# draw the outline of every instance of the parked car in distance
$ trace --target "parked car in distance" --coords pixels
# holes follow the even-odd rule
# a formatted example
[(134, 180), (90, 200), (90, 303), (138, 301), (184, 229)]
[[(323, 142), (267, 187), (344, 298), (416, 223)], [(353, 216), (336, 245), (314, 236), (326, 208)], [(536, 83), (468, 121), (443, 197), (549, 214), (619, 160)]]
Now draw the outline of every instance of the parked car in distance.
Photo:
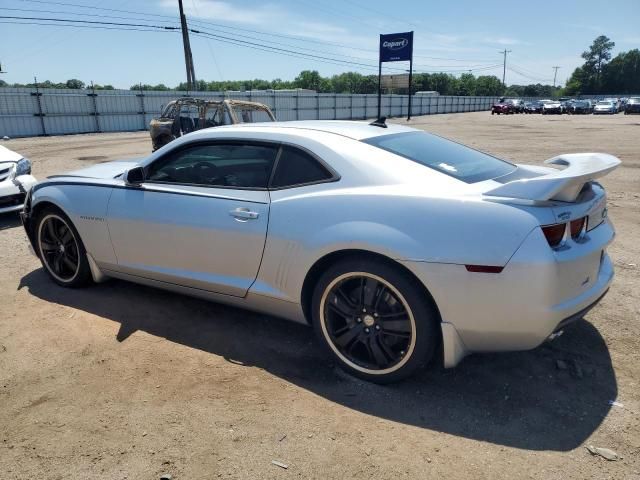
[(31, 161), (20, 154), (0, 145), (0, 214), (22, 210), (25, 198), (27, 193), (37, 180), (31, 175)]
[(150, 123), (150, 133), (154, 151), (185, 134), (205, 128), (242, 123), (271, 122), (275, 121), (275, 117), (268, 106), (261, 103), (235, 100), (208, 100), (189, 97), (185, 97), (170, 102), (163, 108), (159, 118), (152, 119)]
[(576, 101), (576, 99), (567, 99), (565, 100), (560, 100), (561, 106), (562, 104), (562, 109), (563, 113), (570, 113), (570, 110), (572, 106)]
[(549, 114), (562, 114), (564, 110), (561, 102), (557, 100), (542, 100), (543, 106), (542, 104), (542, 109), (541, 113), (544, 115)]
[(523, 350), (534, 348), (581, 317), (605, 295), (613, 279), (613, 265), (606, 251), (615, 234), (607, 213), (605, 189), (597, 180), (621, 164), (617, 158), (601, 153), (564, 154), (547, 160), (545, 166), (516, 165), (435, 135), (379, 119), (375, 122), (309, 121), (234, 125), (197, 131), (178, 139), (142, 160), (104, 163), (44, 180), (31, 189), (21, 217), (28, 237), (50, 280), (64, 287), (76, 287), (114, 277), (272, 314), (314, 326), (318, 339), (336, 363), (355, 376), (385, 384), (409, 376), (439, 352), (446, 367), (454, 366), (471, 352)]
[(617, 106), (613, 101), (608, 100), (604, 100), (596, 103), (593, 110), (593, 114), (614, 114), (618, 113)]
[(606, 101), (610, 102), (614, 104), (616, 108), (616, 113), (618, 113), (622, 110), (623, 106), (623, 103), (621, 99), (613, 97), (609, 97), (611, 98), (605, 98), (604, 101)]
[(497, 114), (514, 114), (514, 109), (513, 104), (508, 100), (502, 98), (497, 102), (492, 105), (491, 112), (492, 115)]
[(511, 100), (507, 100), (512, 104), (514, 113), (524, 113), (525, 109), (525, 103), (523, 100), (519, 99), (509, 99)]
[(568, 106), (567, 113), (572, 114), (588, 114), (592, 113), (593, 109), (590, 101), (586, 100), (575, 100)]
[(625, 110), (624, 111), (625, 115), (630, 114), (635, 114), (640, 113), (640, 97), (633, 97), (629, 98), (625, 106)]
[(524, 113), (531, 114), (537, 113), (541, 113), (542, 107), (543, 106), (542, 102), (534, 100), (534, 101), (525, 102), (525, 104)]

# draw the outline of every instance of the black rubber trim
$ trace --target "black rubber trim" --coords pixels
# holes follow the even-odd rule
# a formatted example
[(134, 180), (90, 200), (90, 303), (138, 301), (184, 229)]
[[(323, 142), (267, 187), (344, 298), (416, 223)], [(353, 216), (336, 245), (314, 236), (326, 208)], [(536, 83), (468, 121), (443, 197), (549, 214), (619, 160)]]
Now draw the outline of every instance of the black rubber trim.
[(603, 294), (598, 297), (595, 301), (583, 309), (576, 313), (562, 320), (556, 327), (553, 332), (554, 333), (564, 329), (571, 324), (581, 319), (594, 307), (595, 307), (608, 292), (608, 287)]

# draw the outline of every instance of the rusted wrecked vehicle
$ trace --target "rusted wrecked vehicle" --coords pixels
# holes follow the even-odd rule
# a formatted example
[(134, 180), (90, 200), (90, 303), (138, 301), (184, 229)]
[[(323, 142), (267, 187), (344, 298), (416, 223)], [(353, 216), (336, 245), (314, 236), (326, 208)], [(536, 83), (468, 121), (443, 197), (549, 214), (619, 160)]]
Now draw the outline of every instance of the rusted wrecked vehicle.
[(193, 131), (216, 126), (244, 123), (269, 122), (275, 121), (275, 117), (268, 106), (261, 103), (235, 100), (207, 100), (189, 97), (185, 97), (170, 102), (163, 108), (160, 117), (152, 119), (150, 123), (150, 133), (154, 151), (183, 135)]

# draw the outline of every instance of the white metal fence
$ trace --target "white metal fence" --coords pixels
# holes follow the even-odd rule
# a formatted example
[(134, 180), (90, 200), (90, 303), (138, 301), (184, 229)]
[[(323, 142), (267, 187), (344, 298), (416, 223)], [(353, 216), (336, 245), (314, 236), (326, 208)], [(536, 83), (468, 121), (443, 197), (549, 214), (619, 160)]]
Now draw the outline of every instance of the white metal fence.
[[(147, 129), (151, 119), (159, 114), (161, 107), (171, 100), (187, 94), (187, 92), (166, 91), (95, 90), (47, 89), (11, 88), (0, 88), (0, 136), (18, 137), (99, 132), (137, 131)], [(231, 99), (257, 101), (269, 105), (279, 121), (320, 119), (360, 119), (375, 118), (377, 114), (377, 94), (331, 94), (288, 91), (284, 92), (268, 91), (250, 92), (190, 92), (191, 96), (212, 99)], [(414, 96), (412, 100), (412, 115), (422, 115), (489, 110), (498, 97), (428, 96)], [(392, 117), (406, 116), (408, 109), (408, 95), (383, 95), (381, 111), (383, 116)]]

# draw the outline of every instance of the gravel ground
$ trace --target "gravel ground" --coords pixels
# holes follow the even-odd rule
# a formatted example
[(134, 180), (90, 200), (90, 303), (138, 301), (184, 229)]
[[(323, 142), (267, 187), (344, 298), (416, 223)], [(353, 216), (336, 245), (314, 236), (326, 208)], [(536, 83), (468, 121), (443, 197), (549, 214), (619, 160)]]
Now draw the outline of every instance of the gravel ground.
[[(362, 383), (339, 372), (322, 356), (308, 328), (274, 318), (119, 281), (73, 291), (60, 288), (47, 279), (37, 260), (28, 253), (27, 240), (15, 216), (0, 216), (0, 471), (3, 479), (157, 479), (168, 473), (175, 479), (216, 478), (436, 478), (629, 479), (640, 480), (640, 207), (640, 116), (492, 116), (487, 112), (418, 117), (409, 123), (514, 161), (536, 163), (562, 152), (601, 151), (619, 155), (624, 165), (603, 180), (609, 192), (610, 215), (619, 233), (610, 250), (618, 273), (610, 292), (597, 307), (556, 341), (528, 352), (469, 356), (456, 369), (425, 371), (409, 381), (386, 387)], [(102, 161), (147, 155), (150, 151), (148, 132), (9, 140), (5, 145), (33, 159), (37, 178)], [(623, 458), (613, 462), (587, 452), (586, 445), (610, 448)], [(273, 459), (288, 466), (287, 470), (272, 463)]]

